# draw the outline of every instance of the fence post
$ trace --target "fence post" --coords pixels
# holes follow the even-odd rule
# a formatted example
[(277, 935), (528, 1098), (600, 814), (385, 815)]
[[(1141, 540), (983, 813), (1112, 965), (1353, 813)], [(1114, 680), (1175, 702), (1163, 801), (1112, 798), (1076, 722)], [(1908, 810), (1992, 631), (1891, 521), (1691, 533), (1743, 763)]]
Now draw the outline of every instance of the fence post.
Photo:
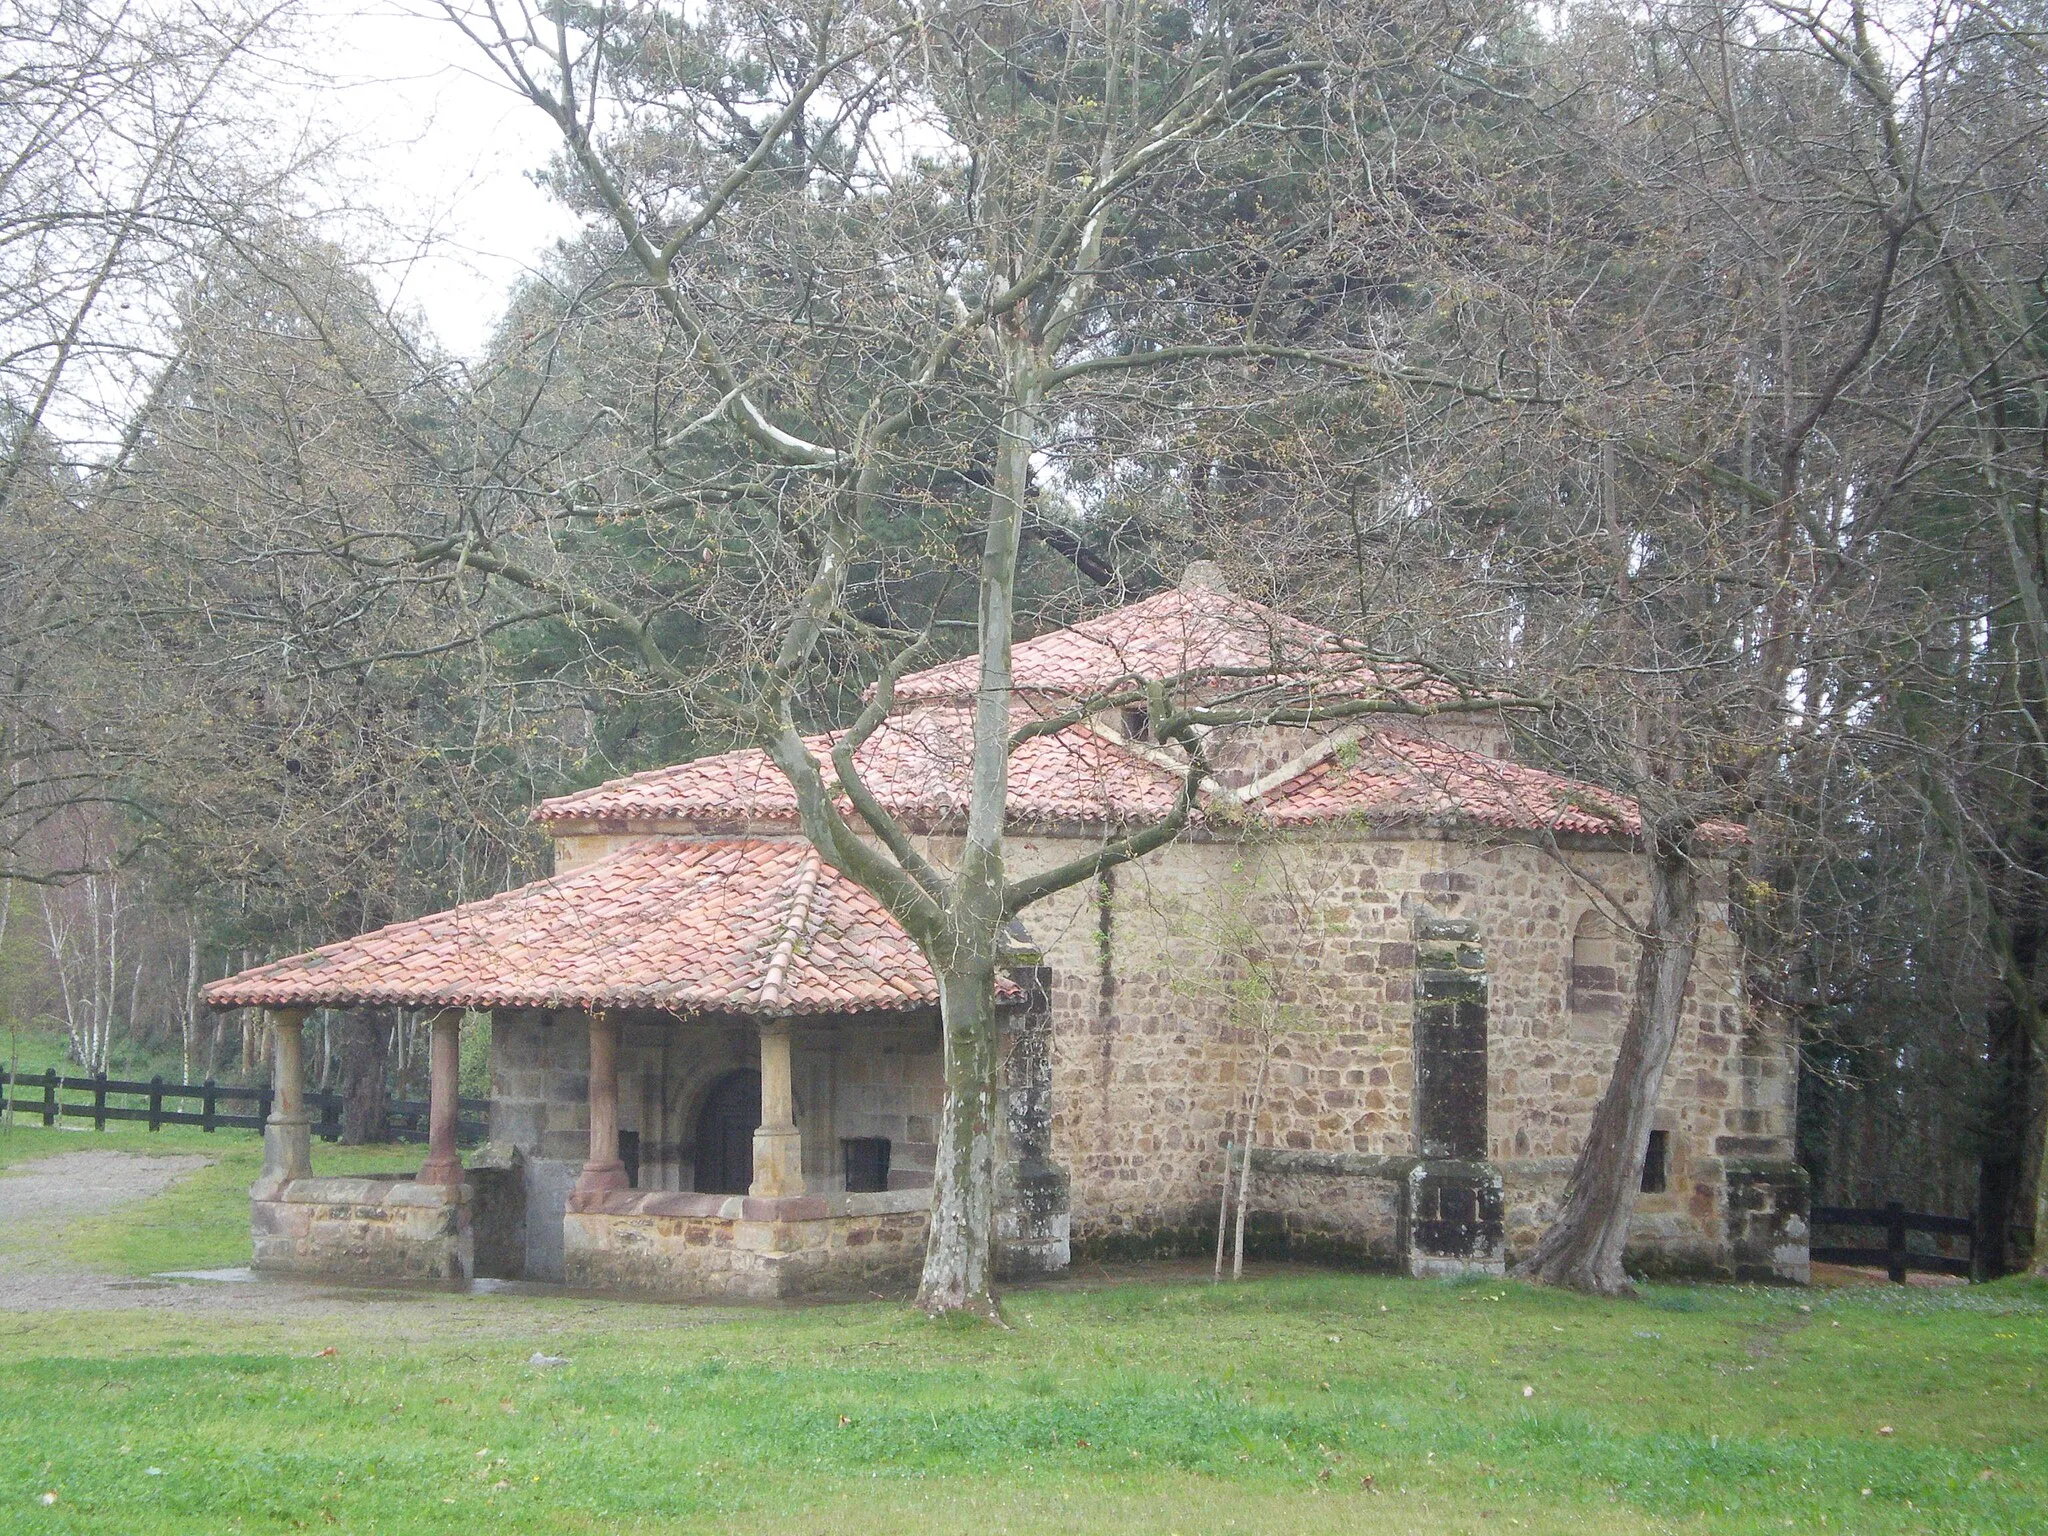
[(1905, 1284), (1907, 1259), (1904, 1212), (1902, 1201), (1893, 1200), (1886, 1204), (1887, 1229), (1888, 1277), (1892, 1283)]
[(268, 1086), (261, 1090), (258, 1102), (258, 1113), (257, 1118), (260, 1126), (267, 1127), (272, 1110), (273, 1088)]
[(42, 1122), (45, 1127), (53, 1126), (57, 1121), (58, 1105), (57, 1093), (59, 1080), (56, 1068), (52, 1067), (47, 1070), (45, 1077)]
[(152, 1077), (149, 1104), (149, 1115), (148, 1128), (152, 1133), (161, 1129), (161, 1120), (164, 1080), (160, 1073)]
[(107, 1074), (102, 1070), (94, 1073), (94, 1112), (95, 1130), (104, 1133), (106, 1122)]
[(210, 1077), (203, 1082), (202, 1111), (202, 1130), (206, 1133), (213, 1133), (216, 1129), (217, 1082)]

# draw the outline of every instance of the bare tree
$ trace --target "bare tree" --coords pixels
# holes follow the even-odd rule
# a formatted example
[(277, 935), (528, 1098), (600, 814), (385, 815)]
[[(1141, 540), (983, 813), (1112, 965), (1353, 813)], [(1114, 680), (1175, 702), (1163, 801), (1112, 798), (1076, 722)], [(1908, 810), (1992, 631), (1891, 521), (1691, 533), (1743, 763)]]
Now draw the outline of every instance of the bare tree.
[(118, 876), (85, 875), (62, 893), (44, 889), (40, 893), (49, 951), (57, 978), (70, 1054), (88, 1072), (106, 1072), (118, 1015), (121, 975), (126, 957), (123, 890)]
[[(1165, 844), (1185, 824), (1208, 773), (1202, 733), (1245, 718), (1303, 718), (1305, 707), (1249, 680), (1225, 702), (1181, 696), (1176, 678), (1144, 678), (1040, 719), (1018, 718), (1010, 687), (1020, 554), (1041, 486), (1085, 440), (1168, 431), (1198, 382), (1254, 392), (1305, 370), (1389, 389), (1442, 389), (1498, 398), (1499, 387), (1416, 373), (1351, 317), (1316, 330), (1294, 288), (1272, 325), (1183, 302), (1158, 263), (1157, 243), (1186, 241), (1176, 189), (1252, 187), (1268, 152), (1329, 170), (1328, 110), (1378, 63), (1430, 52), (1455, 28), (1435, 16), (1357, 17), (1226, 7), (1157, 33), (1142, 8), (979, 4), (761, 11), (720, 4), (687, 18), (639, 5), (584, 19), (486, 2), (448, 10), (506, 81), (561, 130), (564, 180), (610, 227), (645, 308), (661, 373), (633, 414), (656, 430), (604, 478), (525, 505), (530, 514), (646, 519), (658, 509), (744, 509), (755, 521), (698, 537), (751, 539), (755, 622), (738, 679), (740, 721), (795, 786), (804, 832), (834, 866), (875, 893), (928, 954), (940, 981), (946, 1080), (922, 1306), (931, 1311), (987, 1307), (996, 1062), (995, 980), (1005, 925), (1036, 900)], [(1111, 704), (1149, 702), (1157, 740), (1185, 755), (1185, 780), (1174, 813), (1057, 868), (1015, 879), (1004, 860), (1008, 762), (1017, 746)], [(867, 789), (856, 755), (893, 710), (895, 681), (943, 640), (956, 581), (969, 591), (977, 660), (968, 799), (956, 849), (942, 863)], [(679, 687), (687, 680), (663, 649), (660, 604), (636, 610), (602, 592), (568, 540), (533, 521), (525, 532), (469, 530), (392, 549), (385, 559), (466, 570), (556, 606)], [(877, 657), (873, 690), (825, 765), (807, 747), (798, 715), (821, 671)], [(1411, 707), (1389, 698), (1355, 697), (1344, 712)], [(876, 579), (921, 577), (921, 602)], [(721, 445), (706, 459), (680, 455), (700, 438)]]

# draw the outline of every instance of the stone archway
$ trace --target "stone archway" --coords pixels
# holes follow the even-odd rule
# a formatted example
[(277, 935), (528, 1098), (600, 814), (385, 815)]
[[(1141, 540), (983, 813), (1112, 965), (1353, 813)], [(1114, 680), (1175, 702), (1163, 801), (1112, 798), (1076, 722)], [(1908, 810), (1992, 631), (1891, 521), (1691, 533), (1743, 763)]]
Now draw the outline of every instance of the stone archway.
[(747, 1194), (753, 1181), (754, 1134), (762, 1122), (762, 1079), (759, 1070), (742, 1068), (723, 1073), (709, 1088), (696, 1119), (695, 1190), (704, 1193)]

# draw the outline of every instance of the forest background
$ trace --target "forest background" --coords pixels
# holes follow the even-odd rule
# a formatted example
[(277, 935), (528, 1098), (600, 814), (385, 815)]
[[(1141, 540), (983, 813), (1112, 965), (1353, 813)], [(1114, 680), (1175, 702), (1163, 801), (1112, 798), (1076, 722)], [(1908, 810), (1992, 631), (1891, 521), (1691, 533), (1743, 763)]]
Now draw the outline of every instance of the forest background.
[[(1800, 1147), (1819, 1200), (1987, 1214), (2016, 1266), (2034, 1229), (2048, 1053), (2048, 190), (2048, 8), (2037, 3), (1505, 5), (828, 5), (454, 7), (445, 24), (576, 39), (611, 92), (582, 119), (653, 238), (680, 240), (707, 206), (725, 222), (686, 285), (713, 329), (787, 359), (761, 398), (790, 421), (885, 397), (906, 352), (906, 252), (949, 261), (934, 232), (1005, 169), (951, 153), (926, 106), (970, 73), (933, 60), (966, 36), (1001, 63), (972, 77), (1024, 143), (1088, 77), (1091, 37), (1159, 63), (1217, 39), (1290, 83), (1197, 153), (1148, 169), (1075, 315), (1101, 380), (1052, 411), (1033, 459), (1016, 598), (1024, 632), (1061, 625), (1170, 585), (1191, 558), (1218, 560), (1235, 589), (1339, 631), (1361, 647), (1552, 700), (1520, 723), (1526, 755), (1637, 794), (1661, 826), (1737, 816), (1753, 834), (1734, 892), (1755, 1001), (1796, 1021), (1802, 1046)], [(0, 14), (0, 1016), (28, 1061), (224, 1079), (256, 1070), (262, 1042), (196, 1003), (210, 978), (538, 876), (547, 853), (524, 813), (540, 797), (748, 740), (761, 677), (816, 555), (815, 464), (764, 469), (733, 442), (769, 433), (676, 337), (622, 224), (566, 152), (547, 184), (582, 226), (515, 289), (485, 350), (457, 356), (402, 307), (324, 188), (333, 146), (277, 139), (264, 105), (296, 58), (291, 8), (28, 0)], [(930, 632), (934, 658), (971, 646), (977, 518), (996, 471), (938, 399), (876, 500), (840, 616), (790, 695), (800, 725), (844, 724), (902, 635)], [(369, 1108), (420, 1069), (412, 1019), (367, 1012), (314, 1019), (320, 1074)]]

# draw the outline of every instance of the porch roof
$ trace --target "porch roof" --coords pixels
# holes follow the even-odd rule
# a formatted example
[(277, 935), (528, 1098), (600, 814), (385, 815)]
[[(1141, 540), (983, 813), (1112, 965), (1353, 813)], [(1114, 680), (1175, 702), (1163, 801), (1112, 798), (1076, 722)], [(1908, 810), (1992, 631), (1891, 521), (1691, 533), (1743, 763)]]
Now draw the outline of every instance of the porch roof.
[(205, 988), (204, 999), (214, 1008), (359, 1006), (635, 1009), (769, 1016), (916, 1010), (938, 1004), (936, 980), (921, 950), (869, 892), (831, 870), (805, 840), (647, 838), (602, 860), (508, 892), (245, 971)]

